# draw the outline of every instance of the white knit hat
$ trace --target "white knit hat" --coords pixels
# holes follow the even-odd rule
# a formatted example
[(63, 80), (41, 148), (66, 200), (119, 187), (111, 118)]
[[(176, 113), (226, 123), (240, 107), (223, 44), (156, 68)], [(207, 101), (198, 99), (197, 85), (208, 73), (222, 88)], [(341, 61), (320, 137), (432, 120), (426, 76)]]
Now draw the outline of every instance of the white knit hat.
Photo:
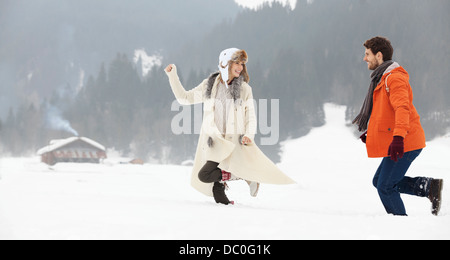
[(219, 58), (219, 64), (218, 66), (221, 76), (227, 87), (228, 89), (228, 82), (229, 78), (228, 71), (228, 64), (231, 59), (232, 59), (233, 55), (234, 54), (240, 50), (236, 48), (228, 48), (230, 49), (226, 49), (221, 52)]

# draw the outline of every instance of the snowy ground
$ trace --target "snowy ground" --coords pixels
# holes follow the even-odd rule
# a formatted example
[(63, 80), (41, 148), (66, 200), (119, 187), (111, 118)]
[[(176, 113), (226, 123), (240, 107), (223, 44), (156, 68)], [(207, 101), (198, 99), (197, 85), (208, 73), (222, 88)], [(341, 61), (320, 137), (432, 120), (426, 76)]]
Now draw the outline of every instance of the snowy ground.
[[(312, 130), (308, 135), (302, 138), (285, 142), (282, 162), (278, 166), (298, 182), (294, 186), (262, 185), (258, 197), (250, 198), (246, 182), (230, 182), (229, 198), (235, 200), (237, 204), (233, 206), (218, 205), (212, 199), (197, 192), (189, 184), (191, 167), (159, 165), (135, 165), (119, 164), (117, 160), (110, 159), (104, 164), (59, 164), (51, 168), (39, 162), (39, 158), (0, 158), (0, 239), (271, 239), (450, 239), (450, 190), (443, 188), (444, 201), (440, 216), (436, 217), (430, 214), (430, 202), (426, 199), (403, 195), (409, 217), (397, 217), (386, 214), (371, 181), (381, 159), (367, 159), (364, 145), (351, 134), (351, 129), (345, 126), (343, 107), (326, 104), (326, 125)], [(408, 175), (444, 178), (449, 186), (450, 162), (448, 158), (450, 150), (450, 136), (432, 141), (412, 166)]]

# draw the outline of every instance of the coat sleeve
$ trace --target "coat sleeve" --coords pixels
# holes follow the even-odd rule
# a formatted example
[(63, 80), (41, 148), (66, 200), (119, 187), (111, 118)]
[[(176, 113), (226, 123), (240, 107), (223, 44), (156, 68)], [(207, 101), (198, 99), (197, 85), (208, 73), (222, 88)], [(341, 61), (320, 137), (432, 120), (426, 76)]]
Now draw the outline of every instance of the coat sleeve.
[(393, 133), (394, 136), (400, 136), (405, 138), (410, 127), (409, 123), (410, 121), (410, 86), (407, 80), (403, 77), (392, 74), (388, 79), (388, 85), (390, 93), (389, 99), (395, 114), (395, 127)]
[(252, 90), (250, 86), (248, 86), (248, 93), (246, 97), (245, 104), (245, 117), (246, 123), (245, 127), (246, 131), (245, 136), (246, 136), (252, 140), (252, 143), (254, 143), (254, 139), (256, 134), (257, 128), (257, 123), (253, 97)]
[(203, 93), (207, 83), (207, 79), (205, 80), (192, 90), (186, 91), (182, 85), (179, 78), (177, 74), (177, 70), (174, 64), (171, 72), (166, 72), (169, 78), (169, 82), (173, 92), (178, 102), (182, 105), (189, 105), (196, 104), (204, 102), (204, 98)]

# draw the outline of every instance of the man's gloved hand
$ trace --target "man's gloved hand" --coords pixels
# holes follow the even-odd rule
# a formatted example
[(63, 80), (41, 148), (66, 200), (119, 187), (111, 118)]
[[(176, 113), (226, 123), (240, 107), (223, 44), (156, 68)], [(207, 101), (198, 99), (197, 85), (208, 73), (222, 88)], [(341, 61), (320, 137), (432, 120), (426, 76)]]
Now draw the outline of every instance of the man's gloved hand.
[(361, 135), (360, 138), (363, 143), (366, 143), (367, 135), (367, 131)]
[(404, 138), (400, 136), (394, 136), (391, 144), (388, 151), (388, 154), (394, 162), (395, 162), (399, 161), (397, 160), (403, 157), (404, 153)]

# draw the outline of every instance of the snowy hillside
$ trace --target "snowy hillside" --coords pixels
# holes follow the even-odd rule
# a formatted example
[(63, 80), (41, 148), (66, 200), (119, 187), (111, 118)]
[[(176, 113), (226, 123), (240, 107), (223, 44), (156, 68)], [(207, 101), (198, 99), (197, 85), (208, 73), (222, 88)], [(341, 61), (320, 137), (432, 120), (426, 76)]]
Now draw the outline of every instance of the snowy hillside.
[[(257, 198), (249, 197), (247, 184), (243, 181), (230, 183), (229, 198), (237, 201), (235, 206), (218, 205), (189, 186), (191, 167), (163, 165), (138, 165), (120, 164), (120, 159), (109, 159), (102, 165), (84, 164), (58, 164), (51, 168), (39, 162), (39, 158), (0, 158), (0, 239), (450, 239), (450, 191), (444, 187), (444, 201), (440, 216), (436, 217), (430, 214), (430, 204), (427, 199), (408, 196), (403, 197), (409, 217), (396, 217), (386, 214), (371, 181), (381, 159), (367, 159), (364, 144), (352, 135), (352, 130), (345, 125), (344, 117), (345, 107), (325, 104), (326, 125), (312, 130), (306, 137), (284, 142), (280, 168), (298, 182), (294, 186), (262, 185)], [(432, 141), (410, 169), (408, 176), (424, 175), (449, 180), (450, 164), (448, 157), (450, 150), (450, 136)], [(211, 223), (222, 223), (220, 227), (211, 229)]]

